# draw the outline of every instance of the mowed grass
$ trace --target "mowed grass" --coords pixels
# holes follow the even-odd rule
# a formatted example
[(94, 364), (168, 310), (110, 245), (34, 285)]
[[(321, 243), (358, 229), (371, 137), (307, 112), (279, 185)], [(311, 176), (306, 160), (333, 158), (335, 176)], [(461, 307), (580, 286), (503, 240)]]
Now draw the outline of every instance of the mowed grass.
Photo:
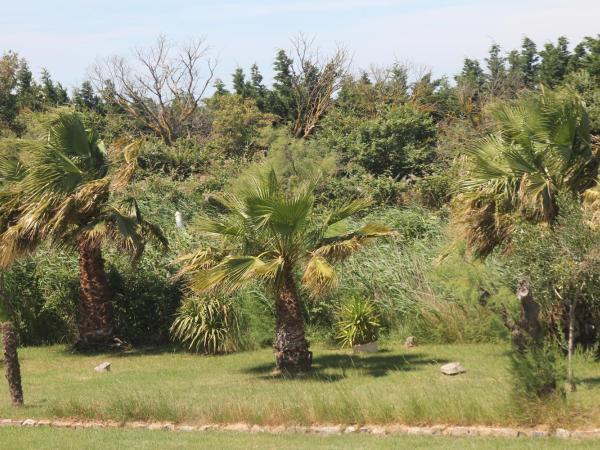
[[(297, 424), (351, 423), (460, 424), (510, 425), (524, 422), (516, 413), (510, 387), (508, 345), (467, 345), (421, 346), (407, 350), (398, 345), (386, 345), (381, 353), (357, 357), (345, 351), (314, 347), (314, 374), (302, 378), (290, 379), (272, 377), (273, 353), (268, 349), (222, 356), (200, 356), (179, 352), (160, 351), (84, 356), (70, 353), (62, 346), (20, 349), (26, 407), (15, 409), (10, 406), (6, 387), (0, 391), (0, 417), (39, 418), (68, 417), (85, 419), (148, 420), (194, 423), (243, 423), (276, 425)], [(576, 360), (575, 372), (581, 381), (576, 392), (569, 395), (566, 405), (541, 408), (527, 424), (545, 424), (565, 426), (600, 426), (600, 363), (580, 355)], [(448, 361), (462, 361), (468, 373), (455, 377), (442, 376), (439, 366)], [(104, 361), (111, 361), (111, 373), (95, 373), (93, 367)]]
[(6, 427), (0, 429), (0, 440), (3, 450), (55, 449), (119, 450), (125, 449), (266, 449), (417, 449), (472, 450), (505, 449), (565, 449), (589, 449), (600, 443), (589, 441), (571, 441), (567, 442), (557, 439), (539, 438), (535, 439), (467, 438), (396, 436), (343, 435), (325, 436), (294, 434), (281, 434), (217, 433), (213, 432), (197, 433), (178, 433), (159, 431), (116, 429), (106, 430), (78, 429), (21, 428)]

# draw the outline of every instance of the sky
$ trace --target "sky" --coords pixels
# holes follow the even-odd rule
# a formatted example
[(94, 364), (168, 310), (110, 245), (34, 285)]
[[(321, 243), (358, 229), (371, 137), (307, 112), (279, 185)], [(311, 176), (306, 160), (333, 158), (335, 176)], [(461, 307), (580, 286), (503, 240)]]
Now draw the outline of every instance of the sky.
[(282, 0), (168, 0), (164, 1), (142, 0), (0, 0), (0, 52), (11, 50), (26, 58), (37, 76), (42, 67), (48, 68), (54, 79), (71, 88), (85, 80), (94, 62), (113, 55), (129, 56), (134, 48), (151, 45), (160, 33), (173, 42), (183, 42), (191, 38), (204, 37), (210, 46), (211, 57), (218, 61), (216, 75), (230, 85), (232, 71), (238, 66), (247, 69), (256, 62), (269, 84), (271, 78), (273, 57), (278, 49), (290, 49), (290, 37), (301, 33), (312, 38), (326, 52), (341, 43), (352, 53), (352, 68), (357, 72), (373, 65), (381, 66), (401, 61), (420, 69), (429, 67), (436, 76), (456, 74), (465, 57), (483, 59), (492, 43), (499, 43), (505, 51), (518, 47), (525, 34), (541, 46), (563, 35), (575, 44), (585, 36), (600, 34), (600, 0)]

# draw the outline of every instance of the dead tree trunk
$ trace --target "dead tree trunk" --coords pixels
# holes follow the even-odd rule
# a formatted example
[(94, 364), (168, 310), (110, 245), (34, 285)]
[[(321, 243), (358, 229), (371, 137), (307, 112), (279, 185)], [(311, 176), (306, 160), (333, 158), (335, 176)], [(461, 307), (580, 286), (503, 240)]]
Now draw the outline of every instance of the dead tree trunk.
[(528, 280), (521, 279), (517, 285), (517, 297), (520, 302), (521, 306), (520, 316), (516, 323), (510, 316), (507, 310), (503, 309), (500, 313), (502, 319), (505, 325), (511, 332), (513, 343), (518, 351), (522, 353), (531, 345), (537, 346), (542, 344), (543, 338), (543, 330), (539, 320), (540, 306), (535, 300), (531, 291)]

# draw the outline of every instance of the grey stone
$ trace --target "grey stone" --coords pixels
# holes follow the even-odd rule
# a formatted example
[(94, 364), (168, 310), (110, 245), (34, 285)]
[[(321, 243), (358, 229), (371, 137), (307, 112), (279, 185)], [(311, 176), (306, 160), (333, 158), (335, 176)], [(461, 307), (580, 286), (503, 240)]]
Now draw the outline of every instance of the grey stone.
[(354, 354), (363, 353), (374, 353), (378, 352), (378, 346), (377, 342), (371, 342), (369, 343), (353, 345), (353, 352)]
[(511, 428), (489, 427), (479, 427), (479, 435), (482, 436), (505, 437), (510, 437), (515, 438), (519, 436), (519, 431), (515, 429)]
[(315, 427), (311, 427), (311, 431), (315, 432), (315, 433), (328, 435), (341, 433), (343, 427), (339, 426), (317, 426)]
[(35, 426), (36, 424), (36, 422), (32, 419), (26, 419), (20, 424), (23, 426)]
[(555, 436), (561, 438), (569, 438), (571, 433), (567, 430), (562, 428), (557, 428), (555, 431)]
[(109, 362), (104, 362), (94, 368), (95, 371), (98, 372), (107, 372), (111, 370), (111, 363)]
[(479, 436), (479, 430), (474, 427), (468, 427), (456, 426), (454, 427), (449, 427), (444, 430), (444, 435), (460, 437), (469, 436)]
[(535, 430), (534, 430), (529, 432), (529, 437), (536, 438), (548, 437), (549, 433), (545, 431)]
[(441, 366), (440, 370), (442, 374), (447, 375), (456, 375), (467, 372), (466, 371), (466, 370), (462, 365), (460, 362), (451, 362)]
[(406, 348), (412, 348), (416, 346), (416, 341), (414, 337), (415, 336), (408, 336), (405, 341), (404, 346)]
[(224, 425), (223, 430), (227, 431), (238, 432), (246, 432), (250, 431), (250, 427), (248, 424), (244, 423), (234, 423), (232, 424)]

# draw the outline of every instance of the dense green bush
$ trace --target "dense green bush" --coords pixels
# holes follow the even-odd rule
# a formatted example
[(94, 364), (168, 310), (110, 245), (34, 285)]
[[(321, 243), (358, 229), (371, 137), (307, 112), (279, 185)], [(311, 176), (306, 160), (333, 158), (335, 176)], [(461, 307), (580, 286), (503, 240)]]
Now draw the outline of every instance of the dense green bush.
[(521, 402), (525, 399), (530, 400), (534, 400), (556, 395), (561, 396), (565, 394), (563, 385), (566, 379), (566, 370), (560, 350), (556, 345), (548, 344), (540, 347), (533, 346), (522, 353), (516, 351), (511, 353), (511, 362), (513, 386), (517, 402)]
[(173, 145), (167, 146), (159, 138), (147, 138), (144, 143), (143, 150), (138, 158), (140, 167), (147, 172), (167, 175), (176, 180), (182, 180), (194, 174), (199, 174), (204, 172), (207, 168), (210, 162), (216, 155), (211, 153), (210, 149), (205, 146), (201, 146), (196, 140), (182, 138), (173, 143)]
[(592, 347), (597, 340), (600, 323), (600, 257), (597, 251), (600, 245), (600, 230), (591, 223), (593, 217), (591, 211), (583, 211), (579, 200), (568, 195), (558, 195), (559, 214), (553, 228), (528, 224), (520, 224), (516, 230), (510, 253), (506, 260), (508, 283), (515, 285), (518, 278), (525, 277), (530, 281), (533, 294), (542, 308), (542, 318), (555, 336), (567, 338), (569, 310), (574, 307), (574, 343)]
[(389, 173), (396, 178), (401, 178), (410, 174), (420, 175), (427, 170), (428, 166), (435, 158), (436, 127), (432, 119), (426, 114), (407, 104), (399, 107), (391, 108), (375, 119), (364, 122), (359, 129), (357, 134), (358, 142), (355, 148), (357, 160), (368, 170), (375, 174)]
[(50, 253), (47, 249), (41, 249), (35, 257), (20, 261), (0, 273), (0, 294), (8, 306), (8, 312), (23, 345), (32, 345), (50, 344), (58, 342), (69, 342), (74, 339), (76, 331), (77, 300), (79, 295), (79, 286), (77, 260), (76, 256), (61, 252)]

